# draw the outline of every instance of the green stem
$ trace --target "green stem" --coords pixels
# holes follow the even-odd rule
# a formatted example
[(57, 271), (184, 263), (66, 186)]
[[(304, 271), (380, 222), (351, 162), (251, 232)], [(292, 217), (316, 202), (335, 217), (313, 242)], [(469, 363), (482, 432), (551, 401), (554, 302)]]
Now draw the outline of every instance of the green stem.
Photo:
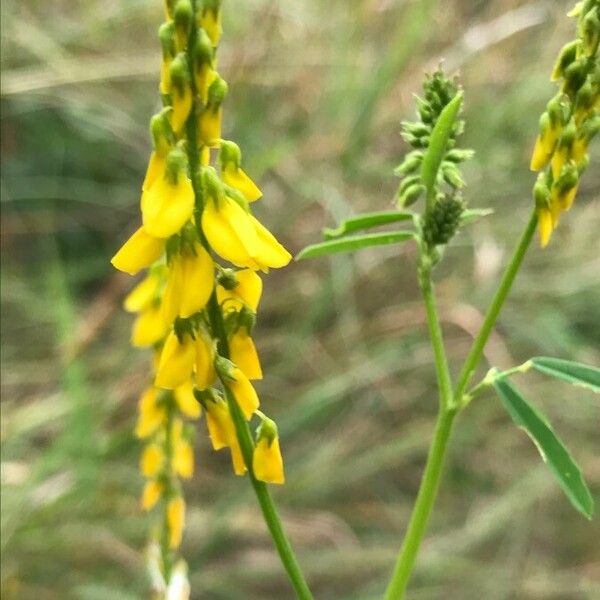
[(440, 407), (438, 414), (434, 436), (429, 452), (427, 461), (418, 494), (403, 543), (398, 556), (393, 573), (385, 595), (385, 600), (402, 600), (410, 578), (416, 557), (430, 517), (436, 498), (448, 443), (454, 419), (457, 413), (455, 409), (447, 409)]
[(479, 331), (473, 342), (460, 374), (453, 399), (453, 405), (461, 404), (463, 395), (471, 379), (480, 360), (487, 341), (490, 335), (520, 267), (536, 230), (538, 219), (536, 210), (534, 208), (526, 228), (521, 237), (516, 247), (510, 262), (506, 269)]

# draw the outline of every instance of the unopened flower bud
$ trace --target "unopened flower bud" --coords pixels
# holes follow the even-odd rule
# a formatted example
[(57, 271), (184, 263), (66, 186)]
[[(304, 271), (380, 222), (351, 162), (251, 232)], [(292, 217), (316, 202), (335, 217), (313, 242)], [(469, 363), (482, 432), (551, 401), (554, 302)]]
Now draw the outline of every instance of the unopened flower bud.
[(176, 36), (177, 50), (180, 52), (186, 48), (193, 21), (193, 8), (190, 0), (178, 0), (175, 7), (173, 16)]
[(600, 6), (597, 5), (596, 7), (588, 11), (586, 15), (583, 18), (581, 24), (582, 37), (584, 48), (584, 52), (587, 57), (593, 57), (597, 52), (600, 39)]
[(565, 45), (561, 50), (554, 66), (551, 76), (551, 80), (555, 81), (562, 77), (565, 69), (576, 59), (577, 53), (577, 49), (580, 41), (576, 40)]

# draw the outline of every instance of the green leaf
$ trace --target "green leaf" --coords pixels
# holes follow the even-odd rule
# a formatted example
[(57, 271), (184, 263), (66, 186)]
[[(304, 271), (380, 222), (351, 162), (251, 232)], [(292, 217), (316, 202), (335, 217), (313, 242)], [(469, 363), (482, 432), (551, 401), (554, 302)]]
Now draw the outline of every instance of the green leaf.
[(569, 383), (589, 389), (596, 393), (600, 393), (600, 370), (599, 368), (575, 362), (549, 357), (533, 357), (530, 362), (535, 369), (547, 375), (560, 379)]
[(523, 429), (529, 435), (536, 445), (544, 461), (557, 478), (560, 485), (574, 507), (590, 520), (594, 510), (594, 503), (580, 470), (561, 441), (543, 415), (530, 405), (515, 387), (507, 379), (499, 379), (493, 384), (505, 408), (517, 426)]
[(362, 248), (374, 246), (389, 245), (413, 239), (416, 239), (416, 234), (409, 231), (376, 233), (338, 239), (335, 239), (312, 245), (306, 247), (296, 256), (296, 260), (299, 260), (337, 253), (354, 251)]
[(332, 239), (343, 236), (352, 232), (363, 229), (401, 221), (410, 220), (414, 217), (413, 213), (405, 211), (381, 211), (358, 215), (345, 220), (336, 228), (325, 228), (322, 233), (326, 239)]
[(462, 224), (469, 224), (476, 221), (480, 218), (488, 216), (494, 213), (494, 210), (490, 208), (484, 209), (465, 209), (461, 215), (460, 219)]
[(440, 165), (445, 155), (448, 141), (451, 135), (453, 126), (461, 106), (463, 98), (462, 92), (458, 92), (454, 97), (445, 107), (441, 113), (435, 125), (431, 135), (430, 142), (422, 163), (421, 172), (421, 178), (428, 191), (434, 187)]

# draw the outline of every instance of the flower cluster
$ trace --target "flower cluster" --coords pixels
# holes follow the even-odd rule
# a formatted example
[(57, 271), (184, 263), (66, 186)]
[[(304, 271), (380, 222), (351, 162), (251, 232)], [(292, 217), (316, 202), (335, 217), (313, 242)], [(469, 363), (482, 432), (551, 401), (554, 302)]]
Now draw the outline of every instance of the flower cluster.
[(598, 48), (600, 40), (600, 0), (583, 0), (568, 15), (578, 17), (577, 38), (563, 47), (553, 69), (551, 80), (560, 82), (560, 91), (549, 103), (540, 120), (540, 131), (536, 141), (531, 160), (531, 170), (540, 172), (534, 188), (534, 197), (538, 214), (540, 240), (542, 247), (547, 245), (561, 213), (571, 207), (577, 192), (581, 175), (589, 163), (587, 150), (590, 142), (600, 129), (600, 63), (598, 59)]
[[(213, 449), (230, 448), (234, 472), (241, 476), (249, 470), (254, 478), (271, 483), (284, 483), (284, 472), (275, 423), (259, 411), (259, 399), (251, 381), (262, 378), (262, 370), (252, 336), (263, 283), (257, 272), (285, 266), (292, 256), (253, 215), (249, 205), (263, 195), (241, 166), (241, 153), (237, 144), (221, 139), (222, 106), (228, 86), (216, 70), (216, 51), (221, 33), (221, 0), (204, 0), (200, 7), (188, 0), (166, 0), (167, 21), (158, 29), (162, 50), (160, 90), (164, 108), (150, 120), (153, 148), (142, 188), (141, 205), (142, 224), (111, 259), (114, 267), (133, 276), (147, 268), (147, 274), (125, 299), (125, 309), (138, 314), (132, 328), (132, 345), (154, 348), (153, 382), (140, 399), (136, 435), (145, 443), (139, 467), (147, 481), (141, 499), (144, 510), (159, 510), (157, 541), (158, 588), (170, 589), (172, 580), (180, 587), (184, 569), (174, 556), (181, 542), (186, 510), (179, 479), (190, 479), (194, 473), (193, 422), (204, 412)], [(255, 414), (260, 422), (254, 442), (244, 448), (239, 432)]]

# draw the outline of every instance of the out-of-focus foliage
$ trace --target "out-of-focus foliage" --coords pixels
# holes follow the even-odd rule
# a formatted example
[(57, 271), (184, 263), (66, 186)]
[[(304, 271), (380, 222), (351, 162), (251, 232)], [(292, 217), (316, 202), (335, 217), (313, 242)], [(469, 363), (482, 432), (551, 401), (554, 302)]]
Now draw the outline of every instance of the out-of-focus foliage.
[[(136, 399), (146, 382), (146, 355), (128, 349), (130, 319), (119, 306), (130, 281), (113, 272), (107, 260), (136, 224), (140, 186), (150, 145), (145, 124), (155, 108), (159, 61), (154, 34), (162, 15), (159, 0), (3, 1), (2, 9), (2, 597), (8, 599), (124, 599), (145, 597), (144, 548), (146, 523), (139, 509), (138, 445), (132, 434)], [(220, 66), (230, 83), (225, 135), (240, 141), (248, 170), (265, 191), (264, 221), (294, 251), (320, 238), (320, 230), (357, 211), (390, 209), (397, 183), (392, 172), (407, 146), (400, 136), (400, 120), (412, 117), (412, 94), (418, 92), (424, 70), (434, 70), (442, 56), (448, 71), (460, 69), (465, 91), (465, 145), (477, 151), (464, 170), (470, 207), (494, 207), (495, 215), (477, 222), (456, 238), (437, 277), (450, 353), (464, 356), (505, 257), (531, 209), (529, 159), (539, 116), (553, 88), (548, 79), (554, 56), (573, 31), (564, 1), (304, 0), (227, 0)], [(287, 485), (274, 492), (317, 597), (364, 600), (380, 596), (397, 550), (421, 473), (435, 409), (435, 384), (410, 245), (295, 264), (268, 278), (263, 312), (256, 331), (268, 376), (260, 387), (265, 407), (278, 419), (287, 466)], [(598, 520), (588, 523), (572, 511), (526, 439), (517, 433), (492, 395), (476, 400), (459, 422), (436, 514), (413, 581), (412, 599), (456, 598), (589, 599), (600, 596)], [(599, 149), (596, 143), (576, 207), (563, 218), (548, 250), (532, 249), (487, 350), (497, 367), (508, 367), (537, 353), (597, 364), (600, 360)], [(197, 447), (198, 476), (186, 491), (191, 513), (183, 551), (189, 559), (194, 598), (225, 600), (290, 597), (288, 589), (248, 484), (230, 475), (226, 457), (210, 453), (204, 432)], [(569, 445), (597, 496), (600, 488), (599, 404), (591, 393), (530, 374), (518, 385), (542, 407)]]

